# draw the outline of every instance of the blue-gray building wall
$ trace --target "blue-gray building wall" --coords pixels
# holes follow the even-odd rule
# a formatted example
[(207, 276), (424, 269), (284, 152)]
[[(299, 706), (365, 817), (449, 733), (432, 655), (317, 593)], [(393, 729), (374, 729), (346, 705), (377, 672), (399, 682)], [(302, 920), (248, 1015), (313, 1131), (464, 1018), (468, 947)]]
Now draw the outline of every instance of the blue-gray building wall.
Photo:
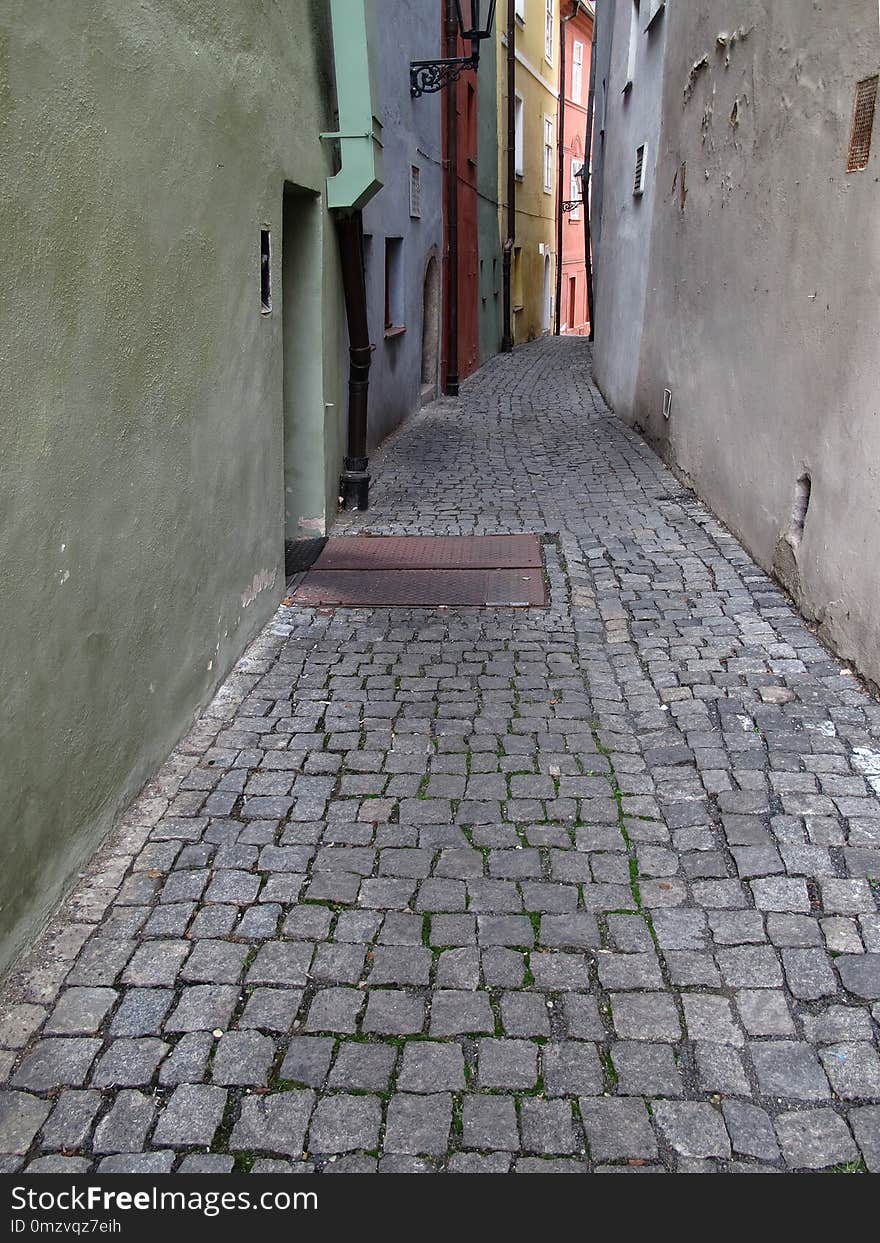
[[(442, 264), (442, 198), (441, 93), (425, 95), (415, 100), (410, 97), (409, 65), (412, 60), (441, 58), (442, 6), (439, 0), (382, 0), (376, 7), (381, 120), (383, 127), (384, 187), (364, 210), (365, 257), (369, 327), (375, 349), (370, 376), (369, 441), (371, 450), (422, 402), (422, 349), (425, 326), (425, 277), (432, 258), (436, 259), (436, 298), (430, 299), (428, 333), (434, 346), (434, 377), (439, 369), (440, 313), (439, 283)], [(403, 333), (385, 334), (385, 245), (388, 238), (402, 238)], [(410, 166), (419, 167), (421, 183), (421, 215), (410, 216)]]

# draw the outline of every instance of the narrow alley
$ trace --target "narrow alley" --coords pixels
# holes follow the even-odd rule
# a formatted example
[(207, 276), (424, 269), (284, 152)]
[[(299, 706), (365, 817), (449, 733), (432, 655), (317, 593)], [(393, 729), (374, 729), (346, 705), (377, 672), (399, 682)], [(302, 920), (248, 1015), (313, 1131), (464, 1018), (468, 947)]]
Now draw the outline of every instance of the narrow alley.
[(638, 437), (611, 414), (591, 380), (590, 345), (561, 335), (495, 357), (464, 383), (459, 399), (441, 398), (410, 419), (373, 459), (369, 512), (342, 515), (331, 534), (539, 534), (551, 598), (548, 609), (307, 609), (283, 606), (97, 856), (47, 933), (7, 983), (0, 1027), (0, 1146), (4, 1171), (434, 1171), (880, 1169), (880, 924), (875, 877), (880, 873), (880, 706), (812, 634), (784, 594)]

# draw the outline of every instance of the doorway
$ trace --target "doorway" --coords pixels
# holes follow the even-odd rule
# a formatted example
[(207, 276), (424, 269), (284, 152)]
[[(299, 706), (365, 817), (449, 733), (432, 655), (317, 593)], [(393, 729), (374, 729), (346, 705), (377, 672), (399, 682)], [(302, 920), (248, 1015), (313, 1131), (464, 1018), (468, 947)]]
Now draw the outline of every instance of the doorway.
[(421, 369), (421, 404), (426, 404), (436, 399), (438, 391), (440, 290), (439, 267), (436, 255), (432, 254), (427, 265), (423, 288), (422, 344)]
[(569, 280), (569, 298), (568, 321), (568, 328), (569, 332), (576, 332), (577, 328), (577, 321), (576, 314), (577, 302), (576, 298), (577, 290), (577, 278), (572, 276)]
[(326, 527), (326, 502), (322, 316), (323, 286), (323, 231), (319, 197), (314, 192), (287, 183), (284, 187), (281, 258), (283, 453), (283, 488), (285, 556), (289, 574), (324, 536)]
[(551, 320), (551, 262), (549, 254), (544, 254), (543, 286), (542, 309), (542, 331), (546, 333), (549, 331)]

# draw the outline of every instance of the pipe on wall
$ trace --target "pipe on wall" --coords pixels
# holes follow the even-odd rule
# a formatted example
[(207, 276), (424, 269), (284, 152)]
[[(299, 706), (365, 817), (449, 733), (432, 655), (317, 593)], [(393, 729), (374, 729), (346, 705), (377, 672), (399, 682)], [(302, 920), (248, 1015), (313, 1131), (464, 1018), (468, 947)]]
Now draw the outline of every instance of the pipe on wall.
[(594, 339), (594, 314), (593, 274), (591, 248), (590, 185), (595, 105), (596, 71), (596, 28), (597, 18), (594, 11), (591, 46), (591, 57), (585, 142), (584, 173), (582, 180), (582, 195), (584, 214), (584, 234), (587, 304), (590, 327), (588, 339), (591, 343)]
[(561, 305), (564, 213), (563, 206), (565, 199), (563, 188), (565, 156), (565, 102), (566, 50), (566, 24), (577, 13), (577, 3), (575, 2), (574, 11), (567, 17), (560, 15), (559, 31), (560, 53), (559, 99), (557, 125), (557, 186), (556, 209), (556, 244), (555, 319), (554, 335), (561, 335)]
[(336, 224), (340, 248), (342, 282), (349, 337), (349, 361), (347, 451), (340, 481), (342, 501), (345, 508), (363, 510), (368, 508), (370, 476), (368, 472), (367, 433), (369, 376), (373, 348), (369, 334), (363, 247), (363, 214), (359, 211), (336, 214)]
[(503, 297), (503, 320), (502, 351), (511, 352), (514, 342), (512, 296), (512, 270), (516, 228), (515, 214), (516, 186), (515, 113), (515, 33), (516, 27), (515, 0), (508, 0), (507, 9), (507, 154), (506, 172), (507, 176), (507, 233), (503, 248), (502, 263)]
[[(458, 138), (457, 115), (457, 83), (453, 81), (446, 88), (445, 104), (447, 177), (446, 182), (447, 240), (446, 305), (447, 314), (446, 371), (445, 393), (455, 397), (459, 392), (458, 353), (458, 309), (459, 287), (458, 222)], [(458, 22), (455, 0), (446, 0), (445, 17), (446, 56), (453, 59), (458, 53)]]

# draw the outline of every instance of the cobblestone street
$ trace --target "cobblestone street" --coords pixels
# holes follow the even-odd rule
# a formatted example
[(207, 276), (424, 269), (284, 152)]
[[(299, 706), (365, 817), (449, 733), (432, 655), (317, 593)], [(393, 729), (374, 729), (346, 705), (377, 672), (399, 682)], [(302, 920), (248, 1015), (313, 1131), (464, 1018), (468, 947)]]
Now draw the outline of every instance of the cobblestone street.
[(198, 1171), (499, 1171), (880, 1169), (880, 913), (880, 706), (818, 641), (772, 581), (646, 447), (610, 414), (590, 379), (590, 351), (581, 338), (550, 338), (496, 358), (463, 385), (461, 400), (440, 400), (408, 423), (374, 460), (370, 512), (342, 517), (333, 534), (540, 534), (552, 601), (546, 610), (281, 609), (95, 860), (42, 942), (7, 984), (0, 1022), (0, 1148), (3, 1170)]

